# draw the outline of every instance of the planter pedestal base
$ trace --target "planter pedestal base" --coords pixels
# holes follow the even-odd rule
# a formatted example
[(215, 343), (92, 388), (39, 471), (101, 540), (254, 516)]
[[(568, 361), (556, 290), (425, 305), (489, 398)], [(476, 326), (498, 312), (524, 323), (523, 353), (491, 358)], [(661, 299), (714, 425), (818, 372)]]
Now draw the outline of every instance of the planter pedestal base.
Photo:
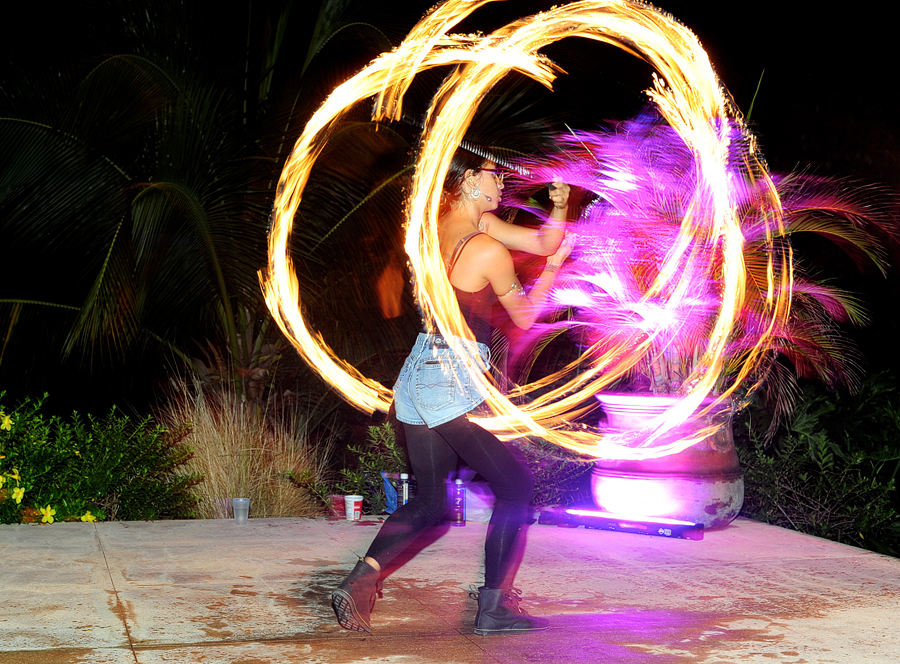
[[(594, 501), (601, 510), (617, 513), (669, 518), (703, 524), (706, 529), (724, 527), (739, 515), (743, 503), (744, 482), (733, 441), (730, 421), (715, 433), (679, 453), (659, 458), (639, 461), (597, 460), (592, 474), (591, 483)], [(611, 428), (622, 430), (635, 430), (649, 417), (663, 412), (672, 405), (675, 397), (656, 397), (652, 395), (601, 395), (596, 396), (602, 403)], [(675, 429), (671, 436), (683, 436), (697, 427), (710, 425), (709, 418), (694, 418)], [(635, 411), (635, 402), (641, 402)]]

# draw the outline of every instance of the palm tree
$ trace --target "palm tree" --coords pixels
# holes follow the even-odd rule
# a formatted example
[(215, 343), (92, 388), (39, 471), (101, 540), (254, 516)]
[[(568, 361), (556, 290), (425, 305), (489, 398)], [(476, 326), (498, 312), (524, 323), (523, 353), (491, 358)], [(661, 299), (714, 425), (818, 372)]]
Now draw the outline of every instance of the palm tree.
[[(142, 359), (158, 370), (171, 353), (190, 363), (195, 341), (219, 338), (232, 362), (254, 362), (253, 344), (244, 339), (247, 317), (265, 319), (256, 272), (265, 262), (265, 232), (277, 173), (303, 123), (331, 81), (391, 45), (387, 36), (352, 12), (363, 4), (342, 0), (324, 0), (310, 29), (308, 10), (291, 1), (255, 2), (232, 8), (175, 0), (157, 0), (147, 5), (112, 1), (91, 21), (103, 41), (77, 45), (89, 54), (71, 66), (34, 59), (8, 71), (0, 95), (0, 144), (7, 164), (0, 172), (0, 233), (6, 253), (0, 276), (0, 381), (37, 390), (64, 359), (85, 369), (133, 366)], [(328, 263), (327, 245), (317, 250), (320, 262)]]

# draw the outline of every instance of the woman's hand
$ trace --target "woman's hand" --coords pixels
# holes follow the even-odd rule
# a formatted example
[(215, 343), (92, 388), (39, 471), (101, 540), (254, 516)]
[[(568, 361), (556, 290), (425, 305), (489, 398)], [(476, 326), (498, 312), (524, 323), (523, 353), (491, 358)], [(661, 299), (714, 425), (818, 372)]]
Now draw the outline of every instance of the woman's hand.
[(558, 270), (559, 268), (569, 256), (574, 246), (575, 237), (571, 234), (567, 233), (556, 252), (551, 256), (547, 258), (545, 269), (554, 270)]
[(570, 192), (570, 186), (563, 182), (552, 182), (549, 186), (549, 196), (554, 208), (560, 210), (566, 208)]

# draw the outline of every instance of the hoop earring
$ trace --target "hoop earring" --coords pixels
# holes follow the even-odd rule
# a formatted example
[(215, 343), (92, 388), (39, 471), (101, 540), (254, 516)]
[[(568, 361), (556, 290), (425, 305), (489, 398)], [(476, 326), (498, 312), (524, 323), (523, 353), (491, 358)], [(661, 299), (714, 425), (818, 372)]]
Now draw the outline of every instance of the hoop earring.
[(476, 184), (475, 186), (473, 186), (470, 192), (470, 195), (472, 199), (476, 199), (481, 195), (481, 191)]

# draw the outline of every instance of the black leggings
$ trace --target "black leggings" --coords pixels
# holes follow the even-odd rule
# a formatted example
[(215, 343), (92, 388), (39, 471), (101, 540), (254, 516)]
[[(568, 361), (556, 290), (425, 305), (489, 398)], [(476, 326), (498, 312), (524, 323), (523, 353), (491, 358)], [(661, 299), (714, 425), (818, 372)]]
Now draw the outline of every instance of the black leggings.
[(440, 521), (445, 513), (447, 500), (447, 480), (456, 469), (459, 459), (487, 480), (495, 496), (495, 502), (485, 544), (485, 587), (502, 588), (511, 585), (517, 562), (519, 534), (525, 522), (533, 491), (533, 479), (529, 470), (507, 447), (492, 434), (462, 416), (431, 429), (424, 425), (404, 425), (410, 461), (417, 485), (417, 493), (414, 499), (397, 509), (384, 523), (366, 555), (375, 559), (383, 569), (424, 530)]

